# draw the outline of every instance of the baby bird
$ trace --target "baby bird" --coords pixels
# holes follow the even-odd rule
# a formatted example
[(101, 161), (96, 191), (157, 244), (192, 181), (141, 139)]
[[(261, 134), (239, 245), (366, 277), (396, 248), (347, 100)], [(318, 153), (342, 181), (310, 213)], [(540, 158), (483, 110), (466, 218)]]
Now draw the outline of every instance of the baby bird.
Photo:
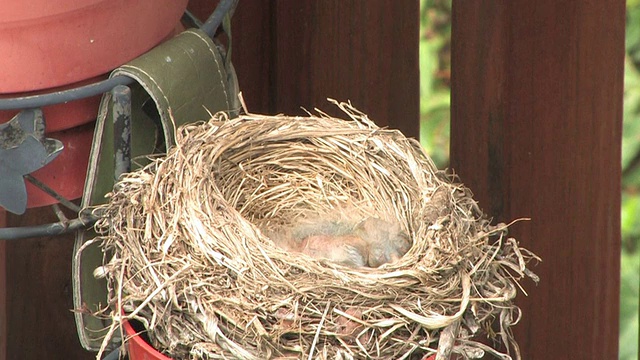
[(354, 234), (362, 238), (368, 244), (367, 263), (368, 267), (378, 267), (384, 264), (397, 261), (412, 247), (412, 242), (408, 235), (402, 231), (398, 223), (392, 223), (382, 220), (374, 218), (368, 218), (358, 224), (354, 230)]
[(412, 242), (408, 235), (402, 231), (400, 225), (375, 218), (368, 218), (357, 223), (343, 220), (338, 221), (319, 218), (314, 220), (307, 220), (294, 226), (288, 235), (271, 236), (276, 245), (286, 250), (304, 253), (317, 259), (324, 259), (335, 263), (354, 268), (366, 266), (371, 267), (376, 267), (399, 260), (412, 247)]
[(351, 235), (333, 236), (335, 235), (313, 235), (302, 240), (301, 247), (301, 252), (315, 258), (325, 259), (335, 263), (350, 267), (358, 267), (367, 266), (367, 260), (366, 256), (368, 244), (361, 238), (357, 236)]

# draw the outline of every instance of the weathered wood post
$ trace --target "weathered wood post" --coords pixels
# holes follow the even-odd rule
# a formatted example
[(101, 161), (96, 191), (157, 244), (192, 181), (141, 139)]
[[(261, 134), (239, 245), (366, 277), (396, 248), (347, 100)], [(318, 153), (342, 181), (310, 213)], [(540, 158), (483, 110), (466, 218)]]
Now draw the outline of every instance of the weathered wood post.
[(620, 178), (625, 10), (625, 0), (579, 1), (453, 1), (452, 38), (452, 105), (451, 148), (452, 166), (463, 182), (473, 190), (483, 209), (501, 222), (529, 216), (532, 221), (517, 223), (511, 232), (522, 244), (542, 257), (544, 261), (534, 269), (542, 279), (538, 287), (529, 282), (524, 284), (530, 293), (529, 297), (520, 296), (517, 302), (524, 310), (524, 317), (515, 330), (524, 359), (616, 359), (618, 348), (620, 229)]

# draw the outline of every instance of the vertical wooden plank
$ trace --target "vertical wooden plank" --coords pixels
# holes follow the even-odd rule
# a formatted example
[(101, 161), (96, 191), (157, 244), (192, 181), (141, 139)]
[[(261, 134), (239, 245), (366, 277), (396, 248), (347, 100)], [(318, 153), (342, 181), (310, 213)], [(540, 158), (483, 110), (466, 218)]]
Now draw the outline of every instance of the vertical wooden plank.
[(282, 0), (274, 3), (276, 36), (275, 43), (275, 95), (276, 111), (290, 114), (304, 114), (300, 107), (312, 110), (315, 106), (336, 115), (340, 113), (325, 101), (328, 97), (342, 101), (351, 100), (355, 106), (366, 113), (380, 125), (399, 129), (409, 136), (417, 137), (419, 133), (419, 85), (418, 50), (419, 2), (380, 0), (373, 1), (357, 0), (336, 0), (314, 1)]
[(240, 88), (249, 111), (256, 113), (262, 113), (273, 114), (281, 111), (275, 108), (274, 97), (270, 96), (274, 91), (274, 74), (272, 70), (274, 66), (273, 50), (275, 33), (273, 8), (275, 7), (275, 2), (267, 0), (255, 1), (240, 1), (232, 21), (232, 30), (233, 40), (232, 59), (238, 78)]
[[(73, 312), (71, 270), (70, 264), (73, 250), (74, 234), (69, 234), (64, 236), (5, 241), (6, 251), (6, 295), (7, 317), (7, 359), (94, 359), (96, 354), (85, 351), (78, 341)], [(7, 226), (28, 226), (58, 221), (50, 207), (30, 209), (22, 216), (7, 214)]]
[[(366, 113), (380, 125), (399, 129), (409, 136), (417, 137), (419, 133), (419, 81), (418, 50), (419, 2), (384, 0), (367, 1), (363, 0), (340, 1), (336, 0), (316, 1), (281, 0), (276, 2), (264, 0), (240, 3), (233, 17), (233, 61), (244, 98), (250, 111), (260, 113), (303, 115), (302, 107), (311, 110), (318, 107), (334, 115), (340, 114), (325, 100), (330, 97), (342, 101), (351, 100), (354, 105)], [(202, 17), (211, 12), (213, 4), (200, 0), (191, 0), (189, 7)]]
[(454, 0), (452, 39), (452, 103), (451, 148), (452, 166), (463, 182), (473, 190), (485, 211), (501, 222), (528, 216), (532, 221), (515, 225), (511, 232), (522, 244), (542, 257), (543, 261), (535, 270), (543, 280), (537, 288), (529, 282), (524, 284), (530, 293), (529, 297), (520, 296), (517, 302), (524, 311), (523, 321), (514, 328), (524, 359), (617, 359), (618, 339), (620, 229), (620, 158), (622, 110), (625, 4), (624, 0), (582, 1), (557, 1), (473, 2)]

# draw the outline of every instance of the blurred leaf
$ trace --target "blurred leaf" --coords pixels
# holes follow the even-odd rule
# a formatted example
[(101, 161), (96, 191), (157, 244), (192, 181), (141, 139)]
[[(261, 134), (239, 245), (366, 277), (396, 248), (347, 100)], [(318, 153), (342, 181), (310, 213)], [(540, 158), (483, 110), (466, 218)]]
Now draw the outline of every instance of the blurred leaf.
[(636, 65), (640, 64), (640, 0), (627, 0), (626, 40), (626, 50)]
[(627, 18), (627, 36), (626, 45), (628, 53), (625, 59), (624, 98), (623, 120), (622, 163), (623, 174), (622, 183), (622, 197), (621, 220), (622, 245), (620, 303), (620, 327), (619, 360), (638, 359), (638, 326), (640, 314), (638, 310), (638, 302), (640, 278), (640, 260), (638, 250), (638, 246), (640, 242), (640, 72), (638, 68), (640, 64), (640, 0), (636, 0), (633, 5), (629, 0), (628, 5), (636, 8), (628, 7)]
[(434, 74), (437, 69), (437, 55), (436, 57), (437, 45), (426, 40), (422, 40), (419, 44), (419, 55), (420, 77), (420, 89), (421, 109), (421, 113), (425, 112), (427, 106), (426, 102), (430, 99), (433, 94), (435, 85), (435, 79)]
[(640, 237), (640, 194), (623, 193), (622, 199), (621, 220), (621, 227), (623, 251), (634, 252), (638, 250), (638, 240)]
[(450, 72), (448, 49), (450, 41), (450, 22), (451, 0), (422, 0), (421, 5), (421, 33), (419, 47), (420, 71), (420, 140), (423, 147), (440, 169), (448, 166), (449, 152), (450, 93), (448, 83), (448, 77), (443, 75)]
[(427, 113), (423, 114), (421, 121), (420, 136), (421, 143), (426, 152), (431, 156), (438, 168), (443, 169), (448, 167), (449, 151), (449, 105), (447, 101), (440, 106), (433, 106)]
[(640, 293), (639, 286), (640, 288), (640, 258), (637, 252), (633, 254), (622, 254), (621, 263), (620, 325), (619, 354), (619, 360), (634, 360), (638, 358), (638, 345), (639, 327), (638, 320), (640, 315), (638, 307), (638, 300)]
[[(625, 80), (623, 122), (622, 164), (623, 171), (629, 166), (632, 161), (640, 151), (640, 73), (630, 61), (627, 57), (625, 64)], [(640, 185), (639, 181), (636, 185)]]
[(640, 195), (627, 195), (623, 197), (622, 205), (621, 228), (622, 232), (627, 234), (636, 236), (640, 235), (640, 219), (637, 214), (640, 214)]

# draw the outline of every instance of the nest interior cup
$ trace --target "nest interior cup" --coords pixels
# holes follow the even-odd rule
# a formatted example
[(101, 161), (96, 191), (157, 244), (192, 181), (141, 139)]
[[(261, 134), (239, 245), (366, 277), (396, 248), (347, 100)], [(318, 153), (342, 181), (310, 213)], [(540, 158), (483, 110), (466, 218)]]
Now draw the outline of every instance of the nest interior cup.
[[(526, 266), (536, 256), (521, 247), (506, 235), (506, 224), (490, 225), (467, 189), (436, 168), (417, 141), (405, 137), (397, 130), (381, 129), (349, 104), (335, 103), (350, 119), (340, 120), (322, 113), (301, 117), (245, 115), (229, 120), (223, 112), (204, 122), (179, 128), (175, 148), (143, 169), (123, 176), (110, 195), (109, 202), (97, 209), (103, 216), (97, 225), (105, 253), (105, 263), (98, 273), (108, 278), (113, 325), (126, 318), (143, 322), (154, 346), (170, 357), (263, 359), (268, 358), (346, 359), (351, 358), (427, 358), (437, 354), (446, 359), (453, 353), (472, 359), (491, 353), (501, 355), (499, 350), (475, 340), (488, 334), (505, 344), (512, 356), (520, 357), (509, 327), (517, 322), (521, 312), (513, 303), (521, 277), (537, 278)], [(345, 216), (394, 220), (411, 239), (412, 247), (397, 261), (374, 268), (350, 268), (277, 247), (264, 229), (289, 227), (300, 219), (339, 212)], [(491, 330), (493, 325), (501, 329), (498, 335)]]

